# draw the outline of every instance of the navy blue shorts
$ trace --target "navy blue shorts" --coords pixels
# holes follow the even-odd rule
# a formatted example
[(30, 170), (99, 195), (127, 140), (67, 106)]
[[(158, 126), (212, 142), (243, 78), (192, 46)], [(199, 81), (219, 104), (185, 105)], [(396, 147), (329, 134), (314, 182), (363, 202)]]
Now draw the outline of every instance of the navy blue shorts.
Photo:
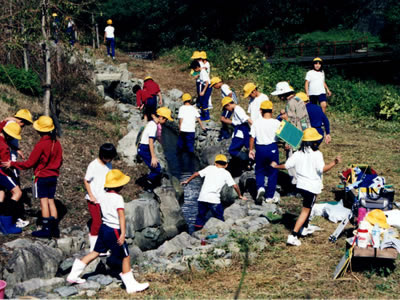
[(0, 174), (0, 190), (6, 190), (10, 191), (18, 185), (14, 178), (10, 177), (11, 176), (6, 176), (2, 174)]
[(54, 199), (57, 183), (57, 178), (58, 177), (55, 176), (51, 177), (42, 177), (44, 178), (39, 177), (36, 182), (36, 196), (39, 198), (45, 198)]
[(120, 229), (115, 229), (108, 226), (104, 224), (102, 224), (99, 231), (98, 238), (95, 245), (94, 250), (99, 253), (105, 253), (109, 250), (111, 250), (112, 256), (122, 258), (129, 256), (129, 250), (125, 241), (122, 246), (118, 245), (117, 241), (121, 233)]
[(324, 102), (327, 102), (327, 99), (326, 94), (321, 94), (319, 95), (311, 95), (309, 96), (310, 100), (311, 103), (316, 104), (326, 101)]
[(315, 202), (316, 198), (316, 194), (310, 192), (302, 189), (297, 189), (300, 194), (302, 195), (303, 199), (303, 207), (306, 208), (312, 208)]

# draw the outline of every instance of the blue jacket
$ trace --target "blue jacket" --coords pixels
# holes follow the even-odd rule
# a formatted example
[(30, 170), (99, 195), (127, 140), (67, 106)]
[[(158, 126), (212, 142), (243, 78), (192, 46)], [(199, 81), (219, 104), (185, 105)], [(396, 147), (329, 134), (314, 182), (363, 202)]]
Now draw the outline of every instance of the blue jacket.
[(330, 134), (330, 124), (328, 119), (324, 113), (321, 107), (315, 104), (311, 103), (307, 103), (306, 106), (310, 121), (312, 127), (316, 128), (319, 133), (323, 135), (322, 125), (324, 127), (325, 131), (326, 134)]

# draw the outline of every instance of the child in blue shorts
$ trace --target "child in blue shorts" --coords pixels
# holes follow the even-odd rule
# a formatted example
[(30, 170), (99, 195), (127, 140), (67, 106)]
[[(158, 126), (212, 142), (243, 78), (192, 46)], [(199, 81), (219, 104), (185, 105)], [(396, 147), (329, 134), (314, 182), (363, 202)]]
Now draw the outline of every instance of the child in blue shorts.
[(104, 188), (107, 190), (97, 198), (101, 208), (103, 223), (101, 226), (94, 250), (80, 260), (76, 258), (70, 273), (67, 278), (67, 282), (80, 284), (85, 282), (86, 280), (79, 277), (86, 265), (98, 257), (100, 253), (104, 253), (111, 250), (113, 256), (116, 256), (122, 259), (122, 272), (119, 274), (125, 285), (127, 293), (133, 293), (143, 291), (149, 287), (149, 283), (138, 283), (134, 278), (130, 264), (129, 250), (125, 241), (126, 226), (123, 197), (119, 193), (126, 184), (130, 181), (130, 177), (125, 175), (120, 170), (114, 169), (107, 173)]

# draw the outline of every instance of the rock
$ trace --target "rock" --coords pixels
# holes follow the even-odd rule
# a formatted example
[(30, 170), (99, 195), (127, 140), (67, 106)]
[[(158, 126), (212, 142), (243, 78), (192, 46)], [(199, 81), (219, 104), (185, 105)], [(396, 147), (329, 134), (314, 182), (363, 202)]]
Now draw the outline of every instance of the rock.
[(216, 248), (213, 250), (213, 254), (217, 257), (223, 257), (226, 253), (226, 251), (224, 249)]
[(96, 291), (92, 290), (87, 290), (86, 292), (86, 296), (89, 297), (93, 297), (98, 293)]
[(221, 202), (225, 208), (233, 204), (238, 197), (237, 193), (236, 192), (233, 187), (229, 187), (228, 185), (224, 185), (222, 189), (221, 190), (220, 196)]
[(128, 64), (126, 63), (122, 63), (118, 65), (118, 69), (121, 71), (128, 71)]
[(98, 73), (100, 74), (96, 74), (95, 79), (97, 85), (101, 84), (105, 85), (104, 84), (108, 85), (112, 82), (119, 82), (121, 78), (121, 73)]
[(114, 109), (116, 107), (117, 103), (113, 100), (109, 101), (107, 101), (102, 107), (107, 110)]
[(171, 186), (162, 186), (155, 189), (155, 192), (161, 200), (160, 203), (160, 208), (162, 219), (162, 225), (166, 234), (166, 239), (172, 238), (182, 231), (186, 224), (181, 211), (181, 208), (176, 198), (176, 194), (175, 189)]
[(231, 219), (235, 220), (243, 218), (248, 215), (247, 214), (248, 210), (247, 206), (242, 205), (238, 202), (236, 202), (224, 210), (224, 220)]
[(219, 258), (214, 261), (214, 265), (220, 268), (224, 268), (228, 267), (232, 264), (232, 260), (231, 259)]
[(55, 278), (47, 279), (33, 278), (29, 280), (22, 282), (18, 283), (14, 286), (12, 290), (12, 294), (10, 298), (15, 298), (18, 296), (24, 296), (32, 293), (36, 291), (41, 289), (49, 291), (56, 287), (56, 286), (61, 285), (65, 283), (65, 279), (56, 277)]
[(169, 255), (177, 253), (181, 251), (186, 248), (190, 249), (195, 247), (199, 243), (198, 240), (192, 237), (187, 233), (186, 232), (182, 232), (182, 233), (178, 235), (172, 239), (163, 243), (159, 248), (155, 250), (151, 250), (151, 251), (155, 251), (156, 255), (161, 256), (168, 257)]
[(201, 231), (202, 233), (203, 231), (206, 235), (221, 234), (225, 234), (229, 232), (230, 231), (230, 227), (224, 222), (218, 219), (214, 218), (210, 218), (205, 225)]
[(126, 231), (126, 237), (131, 237), (135, 236), (135, 231), (140, 231), (147, 227), (152, 227), (161, 225), (160, 206), (156, 200), (142, 199), (136, 199), (125, 204)]
[(71, 268), (74, 262), (75, 258), (70, 257), (60, 263), (59, 269), (60, 269), (62, 273), (64, 273)]
[(29, 247), (32, 243), (32, 240), (28, 239), (19, 238), (10, 242), (4, 243), (4, 247), (5, 246), (12, 249), (16, 249)]
[(96, 88), (98, 93), (100, 97), (104, 98), (105, 96), (104, 86), (102, 85), (97, 85)]
[(101, 284), (95, 281), (89, 281), (89, 280), (81, 284), (76, 285), (78, 291), (85, 290), (92, 290), (97, 291), (101, 288)]
[(139, 232), (136, 232), (134, 242), (140, 249), (144, 251), (146, 250), (153, 249), (157, 247), (165, 240), (164, 235), (165, 237), (164, 231), (160, 228), (156, 228), (148, 227), (143, 230), (144, 231)]
[(135, 166), (134, 160), (135, 160), (137, 152), (136, 141), (138, 133), (140, 128), (135, 129), (137, 130), (132, 130), (120, 140), (119, 141), (117, 147), (117, 151), (124, 162), (129, 166)]
[(144, 255), (142, 251), (137, 245), (133, 244), (131, 245), (129, 245), (129, 250), (131, 262), (131, 265), (137, 264), (143, 261), (144, 259)]
[(231, 139), (228, 140), (224, 140), (220, 142), (216, 145), (210, 145), (210, 143), (203, 148), (201, 149), (195, 149), (200, 153), (199, 158), (200, 162), (204, 165), (210, 165), (214, 164), (216, 154), (221, 154), (227, 153), (227, 149), (229, 148), (230, 140)]
[(110, 102), (111, 101), (115, 102), (116, 101), (112, 98), (108, 96), (105, 96), (104, 99), (106, 102)]
[(63, 286), (65, 287), (61, 287), (54, 290), (54, 292), (59, 294), (62, 298), (64, 298), (78, 294), (78, 289), (74, 286)]
[(81, 277), (85, 277), (83, 276), (86, 275), (94, 273), (101, 263), (102, 264), (103, 264), (101, 260), (102, 259), (98, 257), (87, 265), (81, 275)]
[(187, 266), (185, 266), (179, 263), (174, 263), (169, 265), (168, 265), (166, 269), (169, 273), (181, 274), (187, 271)]
[(98, 283), (102, 286), (107, 286), (113, 282), (113, 280), (111, 276), (107, 275), (107, 276), (102, 274), (98, 274), (98, 275), (91, 276), (86, 280), (90, 281), (94, 281)]
[(44, 245), (42, 242), (37, 241), (24, 248), (19, 248), (14, 251), (13, 252), (6, 265), (3, 272), (3, 279), (6, 280), (8, 285), (12, 286), (18, 283), (34, 278), (41, 278), (46, 279), (54, 277), (57, 271), (59, 263), (62, 261), (63, 255), (61, 250)]
[(57, 244), (58, 248), (60, 248), (66, 256), (70, 255), (79, 251), (85, 247), (86, 243), (85, 239), (82, 237), (79, 236), (75, 237), (66, 237), (58, 239), (57, 240)]

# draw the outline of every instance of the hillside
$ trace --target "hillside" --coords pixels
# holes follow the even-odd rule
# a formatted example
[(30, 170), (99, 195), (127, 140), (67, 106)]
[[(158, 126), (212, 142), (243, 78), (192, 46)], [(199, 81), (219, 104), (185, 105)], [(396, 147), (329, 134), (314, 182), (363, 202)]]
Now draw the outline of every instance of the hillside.
[[(289, 230), (282, 224), (275, 224), (259, 234), (267, 236), (270, 245), (256, 258), (251, 258), (239, 297), (244, 298), (360, 298), (391, 298), (399, 294), (400, 267), (397, 261), (394, 271), (382, 268), (362, 269), (355, 274), (361, 283), (348, 274), (343, 281), (331, 281), (332, 273), (344, 252), (344, 237), (335, 244), (328, 243), (328, 238), (337, 226), (322, 218), (317, 218), (312, 222), (325, 229), (305, 239), (301, 247), (287, 247), (285, 243)], [(99, 146), (105, 142), (116, 143), (126, 132), (125, 121), (109, 112), (101, 112), (95, 117), (80, 114), (65, 102), (60, 118), (64, 133), (61, 140), (64, 150), (64, 162), (56, 196), (68, 211), (60, 224), (61, 228), (75, 225), (83, 227), (88, 220), (89, 215), (84, 198), (83, 177), (88, 163), (96, 157)], [(343, 164), (324, 176), (325, 189), (317, 201), (332, 201), (334, 197), (333, 191), (339, 181), (337, 172), (351, 163), (368, 163), (381, 175), (398, 190), (400, 179), (400, 132), (390, 133), (385, 123), (379, 123), (381, 128), (368, 128), (368, 120), (355, 120), (345, 114), (335, 114), (328, 110), (328, 116), (331, 122), (332, 132), (332, 143), (321, 147), (326, 162), (331, 160), (339, 153), (343, 158)], [(181, 275), (167, 274), (146, 274), (142, 277), (150, 282), (150, 289), (143, 293), (134, 296), (137, 298), (233, 298), (237, 290), (242, 274), (243, 260), (241, 256), (233, 257), (233, 265), (225, 269), (218, 269), (213, 264), (213, 256), (205, 257), (210, 266), (202, 273), (195, 271)], [(145, 61), (135, 60), (118, 52), (116, 64), (127, 62), (130, 70), (136, 77), (141, 78), (150, 75), (161, 85), (162, 92), (174, 88), (194, 94), (194, 83), (184, 65), (176, 64), (172, 58), (165, 57), (154, 61)], [(26, 97), (5, 86), (0, 86), (0, 95), (16, 101), (11, 106), (3, 100), (0, 104), (1, 108), (0, 117), (3, 118), (14, 113), (17, 108), (29, 107), (37, 118), (40, 112), (40, 106), (37, 100)], [(298, 215), (301, 207), (300, 199), (283, 197), (280, 206), (290, 221)], [(26, 128), (23, 133), (22, 148), (25, 154), (29, 153), (38, 137), (32, 128)], [(113, 166), (121, 169), (135, 179), (147, 171), (143, 166), (138, 170), (132, 167), (127, 167), (122, 161), (116, 160)], [(123, 289), (116, 289), (111, 292), (102, 291), (97, 297), (104, 298), (129, 298)], [(132, 182), (123, 191), (123, 196), (132, 200), (140, 189)], [(211, 114), (216, 122), (219, 115), (220, 101), (219, 92), (213, 91), (214, 108)], [(241, 95), (245, 79), (227, 82)], [(29, 219), (32, 223), (39, 208), (38, 203), (32, 203)], [(27, 171), (23, 176), (23, 186), (28, 187), (31, 174)], [(284, 107), (283, 103), (274, 98), (275, 112)], [(14, 236), (0, 236), (0, 243), (17, 238)], [(23, 232), (22, 236), (29, 236), (35, 225)], [(247, 109), (247, 99), (241, 99), (240, 104)], [(262, 91), (268, 94), (272, 91)]]

